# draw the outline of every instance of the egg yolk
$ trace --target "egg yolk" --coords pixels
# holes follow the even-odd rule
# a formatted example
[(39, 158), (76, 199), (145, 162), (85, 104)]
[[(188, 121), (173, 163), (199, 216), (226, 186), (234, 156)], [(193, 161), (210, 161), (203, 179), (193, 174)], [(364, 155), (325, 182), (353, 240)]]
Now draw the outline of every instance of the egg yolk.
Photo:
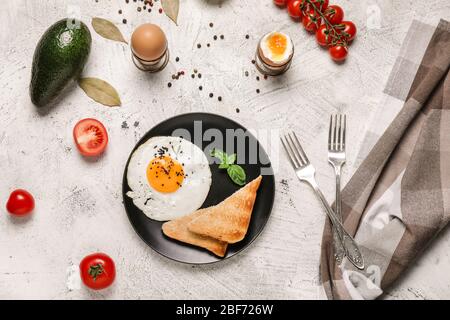
[(164, 155), (153, 159), (149, 164), (147, 168), (147, 179), (150, 185), (156, 190), (163, 193), (171, 193), (176, 191), (180, 188), (182, 184), (184, 179), (184, 175), (183, 166), (177, 161), (168, 156)]
[(267, 44), (270, 50), (273, 55), (278, 57), (282, 56), (285, 52), (287, 47), (287, 38), (283, 34), (277, 33), (272, 34), (267, 40)]

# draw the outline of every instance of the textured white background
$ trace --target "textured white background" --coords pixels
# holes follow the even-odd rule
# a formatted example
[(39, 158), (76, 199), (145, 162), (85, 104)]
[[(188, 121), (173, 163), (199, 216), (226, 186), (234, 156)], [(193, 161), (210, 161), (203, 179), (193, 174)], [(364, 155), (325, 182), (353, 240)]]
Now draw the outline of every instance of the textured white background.
[[(359, 28), (359, 36), (351, 48), (348, 61), (343, 65), (335, 65), (325, 52), (317, 46), (314, 39), (269, 0), (182, 0), (178, 27), (160, 13), (138, 13), (136, 4), (125, 5), (125, 0), (108, 1), (5, 0), (0, 5), (0, 298), (47, 298), (51, 299), (108, 298), (218, 298), (229, 299), (252, 298), (283, 298), (308, 299), (325, 298), (319, 282), (318, 269), (321, 235), (325, 215), (310, 190), (295, 179), (286, 159), (282, 156), (276, 178), (276, 202), (270, 221), (260, 238), (242, 254), (214, 266), (194, 267), (173, 262), (158, 255), (145, 245), (134, 232), (123, 209), (121, 195), (122, 172), (129, 153), (139, 138), (154, 125), (171, 116), (192, 111), (212, 112), (232, 118), (250, 128), (292, 128), (301, 136), (306, 149), (318, 171), (317, 177), (330, 201), (334, 191), (333, 172), (327, 163), (325, 145), (329, 114), (342, 110), (349, 116), (348, 159), (344, 180), (350, 177), (361, 139), (369, 124), (404, 37), (413, 19), (436, 25), (439, 18), (450, 19), (450, 2), (446, 0), (415, 1), (385, 0), (360, 1), (336, 0)], [(131, 62), (129, 47), (103, 39), (93, 32), (92, 52), (84, 74), (105, 79), (119, 90), (123, 103), (121, 108), (109, 109), (90, 100), (75, 85), (54, 109), (42, 114), (31, 104), (28, 94), (32, 57), (36, 43), (48, 26), (67, 15), (67, 11), (80, 10), (82, 20), (89, 24), (93, 16), (108, 18), (118, 24), (127, 39), (136, 25), (145, 22), (159, 23), (168, 35), (172, 60), (161, 74), (151, 75), (138, 71)], [(450, 281), (448, 275), (450, 264), (450, 233), (447, 228), (437, 239), (430, 249), (384, 297), (389, 298), (435, 299), (450, 298)], [(282, 78), (256, 81), (256, 72), (251, 62), (258, 38), (264, 33), (276, 29), (288, 32), (294, 40), (296, 52), (291, 70)], [(93, 292), (81, 287), (75, 270), (83, 256), (97, 250), (108, 253), (116, 260), (118, 274), (115, 284), (104, 292)], [(106, 155), (95, 161), (86, 161), (73, 146), (72, 127), (82, 117), (96, 117), (108, 127), (110, 142)], [(36, 210), (29, 220), (13, 220), (3, 207), (11, 190), (21, 187), (30, 190), (36, 198)], [(367, 28), (367, 13), (369, 5), (375, 5), (381, 12), (380, 28)], [(171, 74), (184, 69), (188, 75), (167, 87)], [(189, 75), (195, 67), (203, 74), (202, 79), (192, 80)], [(213, 35), (225, 35), (225, 40), (212, 41)], [(209, 92), (216, 94), (214, 100), (208, 97)], [(174, 56), (180, 56), (180, 63), (175, 63)], [(125, 10), (122, 17), (117, 13), (119, 9)], [(124, 15), (129, 24), (121, 24)], [(222, 102), (217, 101), (218, 94), (224, 98)]]

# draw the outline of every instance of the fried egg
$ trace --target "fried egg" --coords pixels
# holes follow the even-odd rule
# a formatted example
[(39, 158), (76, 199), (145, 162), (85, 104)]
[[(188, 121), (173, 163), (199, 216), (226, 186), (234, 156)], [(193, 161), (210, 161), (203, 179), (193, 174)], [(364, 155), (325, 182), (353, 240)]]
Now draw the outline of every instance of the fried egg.
[(274, 64), (281, 65), (287, 63), (290, 59), (293, 54), (293, 49), (294, 47), (291, 38), (287, 35), (283, 33), (279, 32), (271, 32), (263, 37), (260, 43), (260, 49), (265, 60), (268, 60)]
[(212, 179), (208, 161), (206, 156), (201, 149), (187, 140), (177, 137), (167, 137), (160, 136), (151, 138), (140, 146), (132, 155), (128, 166), (127, 177), (128, 184), (131, 190), (127, 192), (127, 196), (131, 198), (136, 206), (149, 218), (160, 221), (168, 221), (191, 213), (200, 208), (208, 195)]

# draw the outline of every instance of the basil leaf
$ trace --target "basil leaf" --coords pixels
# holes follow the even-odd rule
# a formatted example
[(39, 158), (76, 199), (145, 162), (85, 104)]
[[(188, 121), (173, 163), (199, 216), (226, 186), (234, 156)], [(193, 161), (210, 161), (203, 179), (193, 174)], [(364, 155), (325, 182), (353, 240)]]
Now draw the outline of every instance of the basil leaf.
[(235, 154), (234, 154), (227, 156), (227, 158), (226, 162), (229, 166), (230, 165), (234, 164), (237, 158), (237, 155)]
[(227, 170), (227, 172), (232, 181), (236, 184), (242, 186), (245, 184), (246, 180), (246, 175), (244, 170), (241, 166), (233, 164), (234, 165), (229, 166)]
[(228, 169), (229, 168), (229, 164), (225, 163), (223, 163), (219, 165), (219, 169)]
[(222, 162), (220, 163), (226, 163), (227, 156), (223, 151), (216, 149), (212, 149), (210, 155), (217, 158)]

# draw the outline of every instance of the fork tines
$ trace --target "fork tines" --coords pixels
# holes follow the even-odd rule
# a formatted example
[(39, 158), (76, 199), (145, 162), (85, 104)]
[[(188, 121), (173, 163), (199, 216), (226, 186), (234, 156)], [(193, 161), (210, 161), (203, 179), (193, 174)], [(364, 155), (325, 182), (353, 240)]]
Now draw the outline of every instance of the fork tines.
[(280, 138), (285, 149), (289, 156), (290, 161), (295, 168), (303, 167), (309, 164), (309, 161), (295, 133), (296, 132), (291, 132), (284, 136), (284, 140), (282, 136)]
[(328, 145), (328, 149), (334, 151), (344, 151), (345, 149), (346, 122), (346, 115), (338, 114), (336, 115), (331, 115), (330, 119), (329, 134)]

